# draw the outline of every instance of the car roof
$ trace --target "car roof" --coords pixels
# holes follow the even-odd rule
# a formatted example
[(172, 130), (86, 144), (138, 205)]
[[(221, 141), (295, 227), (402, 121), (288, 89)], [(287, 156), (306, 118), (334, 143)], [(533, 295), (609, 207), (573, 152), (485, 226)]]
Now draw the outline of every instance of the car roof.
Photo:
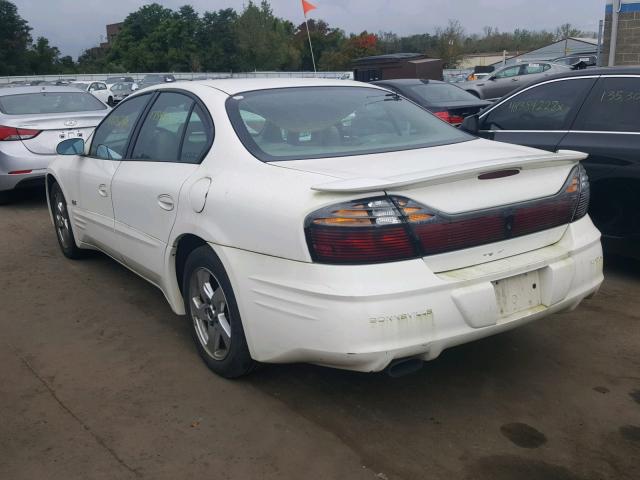
[(447, 82), (437, 80), (423, 79), (390, 79), (388, 80), (382, 80), (376, 81), (371, 83), (375, 85), (399, 85), (397, 86), (406, 85), (432, 84), (450, 84)]
[(578, 70), (573, 70), (553, 76), (554, 79), (561, 78), (565, 78), (585, 76), (617, 75), (640, 75), (640, 67), (598, 67), (594, 68), (590, 68)]
[(41, 93), (45, 92), (58, 93), (65, 92), (74, 93), (83, 92), (76, 87), (60, 86), (47, 85), (47, 86), (38, 85), (40, 86), (31, 86), (17, 87), (5, 89), (0, 89), (0, 96), (17, 95), (21, 94), (36, 93)]
[(251, 78), (249, 79), (227, 79), (207, 80), (183, 82), (179, 81), (163, 84), (153, 86), (153, 88), (188, 88), (189, 85), (202, 85), (217, 89), (229, 95), (233, 95), (248, 91), (298, 87), (312, 87), (333, 86), (370, 88), (381, 89), (381, 87), (357, 81), (333, 79), (313, 79), (291, 78)]

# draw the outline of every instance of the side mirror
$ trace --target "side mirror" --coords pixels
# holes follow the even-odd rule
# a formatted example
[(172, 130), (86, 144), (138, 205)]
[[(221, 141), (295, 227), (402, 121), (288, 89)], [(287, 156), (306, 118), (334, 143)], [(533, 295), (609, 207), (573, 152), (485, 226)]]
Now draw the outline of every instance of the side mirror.
[(473, 135), (477, 135), (479, 131), (479, 115), (475, 114), (464, 118), (464, 119), (460, 127), (460, 129), (464, 131)]
[(85, 141), (81, 138), (72, 138), (64, 140), (57, 145), (56, 150), (57, 154), (62, 155), (83, 155), (85, 148)]

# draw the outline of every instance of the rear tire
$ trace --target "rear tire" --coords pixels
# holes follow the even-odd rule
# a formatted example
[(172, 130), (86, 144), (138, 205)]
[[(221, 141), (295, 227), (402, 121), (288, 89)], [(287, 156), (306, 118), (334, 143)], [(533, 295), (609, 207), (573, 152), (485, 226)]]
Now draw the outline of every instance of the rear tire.
[(72, 259), (78, 259), (82, 257), (83, 251), (76, 246), (75, 238), (72, 229), (70, 217), (68, 212), (66, 200), (58, 183), (53, 183), (50, 190), (50, 203), (52, 216), (57, 239), (62, 252), (65, 257)]
[(115, 104), (113, 98), (114, 97), (109, 97), (107, 101), (107, 104), (111, 107), (113, 107)]
[(220, 260), (210, 247), (206, 245), (196, 248), (187, 258), (184, 270), (182, 289), (186, 312), (190, 322), (192, 336), (201, 357), (207, 366), (215, 373), (226, 378), (236, 378), (250, 373), (256, 365), (250, 355), (235, 296), (228, 277)]

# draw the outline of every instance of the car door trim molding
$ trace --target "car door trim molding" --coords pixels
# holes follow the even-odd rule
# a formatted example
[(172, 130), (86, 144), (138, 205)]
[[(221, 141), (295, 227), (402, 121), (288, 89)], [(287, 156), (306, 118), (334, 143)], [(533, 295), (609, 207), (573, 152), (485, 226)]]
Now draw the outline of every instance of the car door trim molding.
[(505, 130), (498, 130), (493, 129), (489, 130), (479, 130), (479, 132), (488, 133), (561, 133), (565, 134), (570, 132), (570, 130)]
[(628, 135), (640, 135), (640, 132), (618, 131), (601, 131), (579, 130), (569, 130), (568, 133), (592, 134), (605, 134)]

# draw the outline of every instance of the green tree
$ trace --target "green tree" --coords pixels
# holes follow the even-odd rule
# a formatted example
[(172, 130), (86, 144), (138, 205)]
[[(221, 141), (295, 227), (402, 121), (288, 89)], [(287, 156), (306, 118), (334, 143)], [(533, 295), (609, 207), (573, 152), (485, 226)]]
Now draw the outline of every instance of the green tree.
[(43, 37), (38, 37), (28, 52), (29, 72), (37, 75), (46, 74), (58, 73), (59, 49), (54, 46), (50, 46), (49, 40)]
[(293, 23), (274, 16), (268, 1), (263, 0), (259, 6), (250, 1), (236, 22), (236, 34), (238, 49), (238, 67), (244, 71), (263, 70), (298, 69), (300, 62), (300, 52), (291, 41), (294, 31)]
[(30, 28), (27, 22), (19, 16), (16, 6), (13, 3), (6, 0), (0, 0), (0, 75), (15, 75), (24, 73), (27, 66), (27, 52), (29, 44), (31, 43)]
[(201, 67), (204, 71), (213, 72), (219, 72), (232, 70), (236, 70), (237, 56), (237, 40), (236, 36), (237, 32), (235, 25), (237, 21), (238, 16), (234, 9), (229, 8), (227, 9), (222, 9), (216, 12), (205, 12), (200, 23), (200, 27), (196, 35), (196, 40), (200, 54)]
[(464, 29), (458, 20), (449, 20), (447, 27), (443, 28), (437, 27), (436, 34), (438, 38), (436, 49), (437, 56), (442, 59), (445, 68), (456, 68), (461, 59), (464, 52)]
[(330, 28), (328, 24), (322, 20), (309, 19), (307, 23), (303, 22), (295, 29), (294, 36), (294, 40), (296, 48), (300, 53), (301, 70), (310, 71), (313, 69), (313, 64), (307, 36), (307, 24), (309, 29), (310, 34), (317, 66), (324, 65), (323, 56), (327, 53), (339, 50), (345, 41), (345, 34), (341, 29), (335, 28)]

